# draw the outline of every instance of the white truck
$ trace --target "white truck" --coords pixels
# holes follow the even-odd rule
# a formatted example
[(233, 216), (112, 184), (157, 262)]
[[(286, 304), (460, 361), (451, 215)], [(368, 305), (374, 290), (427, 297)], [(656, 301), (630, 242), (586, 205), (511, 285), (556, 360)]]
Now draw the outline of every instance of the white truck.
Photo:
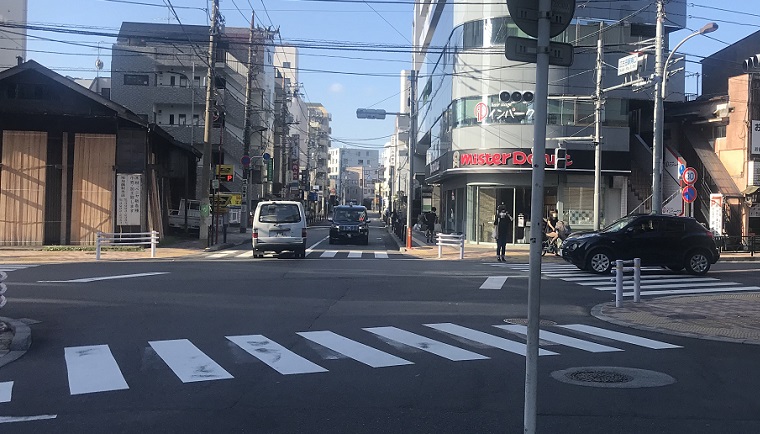
[(200, 209), (200, 201), (194, 200), (180, 199), (179, 209), (173, 209), (169, 211), (169, 227), (184, 229), (186, 224), (189, 229), (199, 229), (201, 220)]

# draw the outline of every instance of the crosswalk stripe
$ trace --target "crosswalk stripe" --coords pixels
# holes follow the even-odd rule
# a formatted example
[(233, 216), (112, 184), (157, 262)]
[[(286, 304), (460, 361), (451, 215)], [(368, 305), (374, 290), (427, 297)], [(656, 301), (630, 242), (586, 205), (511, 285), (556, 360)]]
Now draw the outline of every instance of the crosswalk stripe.
[(488, 359), (488, 357), (460, 348), (437, 341), (394, 327), (375, 327), (371, 328), (364, 328), (366, 331), (396, 342), (428, 352), (453, 361), (459, 361)]
[[(476, 330), (450, 323), (438, 323), (436, 324), (425, 324), (425, 326), (456, 336), (460, 337), (506, 351), (523, 356), (526, 356), (526, 345), (522, 343), (513, 341)], [(539, 356), (553, 355), (557, 355), (558, 353), (543, 349), (539, 349)]]
[(0, 264), (0, 271), (8, 272), (15, 271), (28, 268), (36, 267), (38, 265), (34, 264)]
[[(579, 349), (590, 352), (604, 352), (623, 351), (621, 349), (600, 344), (554, 333), (543, 330), (539, 330), (539, 339)], [(496, 325), (496, 327), (515, 333), (523, 335), (527, 335), (527, 326), (512, 324), (510, 325)]]
[(349, 339), (330, 331), (314, 331), (312, 332), (299, 332), (298, 334), (303, 337), (322, 346), (330, 349), (350, 358), (374, 368), (406, 365), (414, 363), (358, 342)]
[(237, 255), (234, 257), (241, 258), (252, 258), (253, 256), (253, 252), (251, 251), (247, 251), (245, 252)]
[(326, 258), (330, 258), (335, 257), (338, 252), (333, 250), (327, 250), (329, 251), (324, 251), (320, 257)]
[(228, 256), (233, 252), (222, 252), (220, 253), (212, 254), (207, 257), (214, 259), (225, 257)]
[(614, 340), (652, 349), (663, 349), (682, 348), (681, 346), (628, 334), (600, 328), (583, 324), (570, 324), (568, 325), (559, 325), (559, 327), (591, 335), (608, 338)]
[[(643, 296), (648, 295), (652, 296), (657, 295), (671, 295), (694, 294), (708, 293), (729, 292), (756, 291), (760, 291), (760, 287), (754, 286), (749, 286), (745, 287), (734, 287), (712, 288), (700, 288), (676, 290), (666, 290), (644, 291), (639, 292)], [(624, 292), (623, 296), (633, 296), (634, 292)]]
[(98, 392), (129, 389), (129, 387), (121, 372), (117, 363), (112, 354), (108, 345), (95, 345), (91, 346), (68, 347), (64, 349), (69, 385), (71, 395), (77, 395)]
[(375, 259), (388, 259), (388, 257), (389, 257), (387, 252), (383, 252), (378, 251), (374, 252)]
[(485, 281), (480, 287), (479, 289), (501, 289), (506, 281), (508, 276), (489, 276)]
[(360, 251), (350, 251), (348, 255), (348, 258), (361, 258), (362, 256), (362, 252)]
[(181, 339), (177, 340), (150, 341), (149, 344), (183, 383), (229, 379), (234, 377), (229, 373), (187, 339)]
[(296, 354), (279, 344), (262, 335), (243, 335), (241, 336), (227, 336), (226, 338), (237, 345), (242, 349), (263, 362), (283, 375), (325, 372), (328, 370)]
[(0, 382), (0, 403), (9, 402), (11, 401), (12, 394), (12, 390), (14, 382), (12, 380), (7, 382)]
[[(708, 287), (726, 286), (737, 285), (735, 282), (712, 282), (698, 283), (692, 282), (664, 284), (651, 284), (642, 282), (639, 289), (655, 289), (655, 290), (672, 288), (683, 289), (689, 288)], [(616, 288), (614, 284), (610, 286), (609, 285), (594, 287), (594, 289), (604, 291), (614, 291)], [(624, 289), (632, 289), (634, 285), (624, 285)]]
[[(687, 277), (682, 278), (660, 279), (652, 279), (642, 276), (641, 281), (641, 285), (650, 284), (657, 285), (661, 284), (680, 283), (689, 283), (712, 282), (710, 283), (720, 280), (716, 278), (700, 277), (689, 278)], [(606, 281), (580, 282), (574, 282), (574, 283), (585, 286), (592, 286), (596, 285), (607, 286), (603, 284), (615, 286), (615, 277), (607, 279)], [(627, 277), (623, 282), (623, 286), (633, 286), (635, 282)]]
[[(602, 282), (605, 281), (610, 281), (615, 279), (614, 275), (609, 275), (605, 276), (595, 277), (584, 272), (580, 272), (569, 276), (583, 276), (581, 277), (571, 277), (562, 279), (569, 282), (594, 281)], [(672, 274), (667, 274), (645, 275), (642, 274), (642, 280), (647, 279), (658, 279), (671, 278), (675, 276)], [(631, 277), (629, 274), (627, 277)]]

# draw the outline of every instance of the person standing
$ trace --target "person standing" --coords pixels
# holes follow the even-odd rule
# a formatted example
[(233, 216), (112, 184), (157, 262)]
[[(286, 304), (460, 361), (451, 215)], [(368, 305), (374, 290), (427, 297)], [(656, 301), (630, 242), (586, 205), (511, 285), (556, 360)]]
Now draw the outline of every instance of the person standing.
[(438, 221), (438, 218), (436, 212), (436, 208), (432, 207), (430, 211), (425, 214), (426, 234), (426, 243), (433, 243), (435, 236), (435, 226)]
[(502, 203), (498, 208), (494, 221), (494, 238), (496, 239), (497, 249), (497, 261), (505, 261), (506, 246), (508, 233), (513, 220), (513, 217), (506, 211), (506, 206)]

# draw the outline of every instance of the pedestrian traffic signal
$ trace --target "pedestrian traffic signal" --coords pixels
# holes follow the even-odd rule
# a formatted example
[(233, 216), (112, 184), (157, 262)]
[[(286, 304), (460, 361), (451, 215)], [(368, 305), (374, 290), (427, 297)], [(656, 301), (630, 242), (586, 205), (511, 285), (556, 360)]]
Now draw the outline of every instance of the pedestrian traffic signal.
[(554, 154), (554, 166), (556, 170), (566, 170), (567, 153), (566, 149), (562, 148), (556, 148)]

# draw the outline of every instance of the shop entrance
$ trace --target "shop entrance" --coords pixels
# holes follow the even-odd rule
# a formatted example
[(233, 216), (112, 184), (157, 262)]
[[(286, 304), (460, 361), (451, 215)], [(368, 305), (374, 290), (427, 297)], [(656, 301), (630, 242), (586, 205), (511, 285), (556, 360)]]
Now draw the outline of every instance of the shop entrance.
[(493, 232), (494, 222), (498, 205), (504, 204), (509, 212), (514, 218), (506, 239), (511, 243), (521, 243), (525, 242), (527, 227), (530, 213), (531, 193), (530, 187), (514, 187), (502, 188), (477, 186), (474, 190), (476, 200), (473, 209), (475, 215), (470, 221), (474, 222), (474, 227), (471, 227), (469, 233), (476, 235), (471, 241), (479, 243), (494, 243)]

